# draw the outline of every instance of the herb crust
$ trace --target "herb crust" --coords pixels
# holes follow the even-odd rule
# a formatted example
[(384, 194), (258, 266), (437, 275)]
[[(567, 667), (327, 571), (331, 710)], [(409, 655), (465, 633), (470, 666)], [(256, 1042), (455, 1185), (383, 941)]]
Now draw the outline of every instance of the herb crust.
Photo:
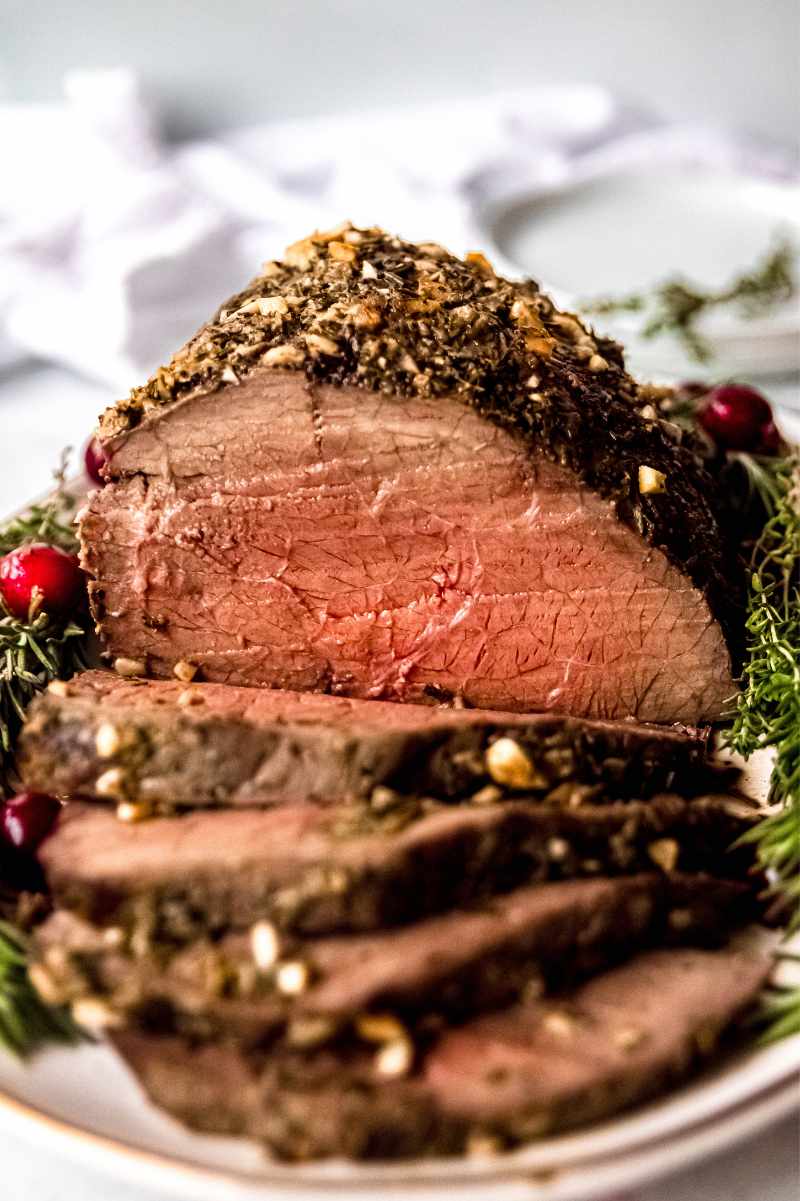
[[(244, 290), (227, 301), (184, 347), (144, 385), (106, 411), (100, 422), (100, 438), (111, 447), (144, 421), (156, 420), (174, 404), (231, 387), (253, 371), (267, 369), (303, 372), (309, 381), (349, 385), (399, 396), (454, 396), (576, 474), (580, 481), (613, 503), (618, 518), (660, 549), (703, 591), (730, 644), (735, 668), (742, 650), (743, 575), (715, 483), (703, 467), (690, 435), (659, 416), (657, 391), (640, 386), (626, 371), (621, 347), (591, 331), (575, 314), (559, 311), (533, 280), (514, 282), (500, 278), (481, 253), (458, 259), (436, 244), (409, 244), (376, 228), (358, 229), (346, 223), (334, 230), (315, 234), (287, 248), (282, 262), (270, 261)], [(640, 467), (664, 484), (652, 492), (640, 486)]]

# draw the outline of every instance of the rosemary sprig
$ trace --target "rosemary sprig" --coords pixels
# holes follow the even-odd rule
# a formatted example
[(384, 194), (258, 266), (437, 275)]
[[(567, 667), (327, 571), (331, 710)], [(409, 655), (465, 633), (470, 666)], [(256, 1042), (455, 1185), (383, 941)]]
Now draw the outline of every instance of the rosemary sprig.
[[(11, 772), (14, 744), (26, 708), (33, 696), (55, 678), (67, 678), (85, 667), (84, 654), (85, 627), (77, 620), (51, 619), (46, 613), (33, 609), (25, 620), (12, 616), (0, 600), (0, 799), (12, 790)], [(67, 456), (66, 451), (55, 477), (56, 486), (48, 501), (31, 506), (27, 512), (0, 527), (0, 555), (30, 542), (46, 542), (72, 552), (78, 547), (72, 521), (76, 501), (65, 488)]]
[[(786, 914), (788, 935), (800, 929), (800, 457), (776, 461), (771, 471), (757, 463), (754, 484), (769, 516), (752, 554), (747, 623), (748, 656), (734, 722), (726, 738), (731, 748), (745, 757), (760, 749), (772, 748), (775, 754), (769, 794), (771, 812), (744, 838), (755, 845), (757, 861), (770, 880), (769, 888), (780, 911)], [(800, 987), (786, 986), (768, 992), (763, 1011), (767, 1024), (762, 1040), (769, 1041), (800, 1030)]]
[[(795, 1034), (800, 1034), (800, 989), (797, 985), (777, 984), (765, 990), (759, 1007), (754, 1016), (754, 1023), (762, 1029), (758, 1042), (764, 1045)], [(800, 955), (785, 951), (781, 957), (785, 963), (800, 964)]]
[(23, 935), (10, 923), (0, 919), (0, 1044), (19, 1057), (25, 1057), (44, 1044), (54, 1042), (71, 1044), (85, 1039), (87, 1035), (76, 1025), (67, 1008), (46, 1006), (30, 983), (27, 971), (27, 947)]
[(793, 261), (793, 247), (787, 242), (782, 242), (750, 272), (744, 273), (732, 280), (729, 285), (716, 291), (706, 289), (675, 276), (655, 286), (651, 293), (636, 293), (621, 297), (603, 297), (581, 306), (588, 314), (605, 315), (623, 312), (643, 313), (646, 319), (640, 333), (643, 338), (651, 339), (670, 331), (681, 341), (690, 357), (701, 363), (712, 357), (711, 348), (696, 328), (701, 315), (713, 309), (734, 304), (745, 317), (755, 317), (792, 298), (797, 290)]
[(11, 768), (15, 741), (27, 706), (36, 694), (54, 678), (68, 678), (85, 667), (83, 644), (86, 632), (84, 627), (73, 621), (62, 623), (51, 621), (45, 613), (40, 613), (31, 620), (23, 621), (11, 615), (0, 604), (0, 689), (0, 797), (7, 795), (12, 789)]
[[(10, 614), (0, 600), (0, 799), (13, 790), (12, 764), (15, 741), (28, 703), (51, 679), (68, 677), (84, 667), (83, 647), (86, 630), (77, 619), (52, 619), (34, 604), (24, 621)], [(32, 986), (27, 973), (27, 947), (23, 934), (10, 922), (0, 918), (0, 1045), (22, 1058), (47, 1042), (73, 1043), (85, 1037), (65, 1008), (46, 1006)], [(65, 487), (67, 451), (55, 475), (56, 487), (48, 500), (31, 506), (26, 513), (0, 526), (0, 556), (30, 542), (43, 542), (71, 552), (78, 548), (72, 521), (76, 503)]]
[(797, 806), (797, 862), (800, 867), (800, 458), (777, 461), (768, 484), (763, 469), (759, 477), (759, 494), (768, 507), (769, 517), (752, 552), (748, 612), (746, 623), (748, 634), (748, 659), (743, 674), (743, 689), (738, 699), (735, 720), (727, 738), (732, 748), (745, 757), (766, 746), (775, 748), (775, 762), (770, 788), (770, 802), (777, 805), (791, 802)]

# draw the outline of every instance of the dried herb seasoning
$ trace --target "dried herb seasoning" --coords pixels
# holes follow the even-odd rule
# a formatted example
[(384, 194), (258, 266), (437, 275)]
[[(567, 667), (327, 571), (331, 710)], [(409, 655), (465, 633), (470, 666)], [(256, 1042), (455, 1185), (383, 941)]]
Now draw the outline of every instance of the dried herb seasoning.
[[(459, 259), (435, 244), (410, 244), (376, 229), (356, 229), (348, 224), (289, 246), (282, 262), (270, 262), (245, 290), (230, 299), (164, 368), (103, 415), (99, 432), (107, 445), (180, 401), (222, 390), (258, 369), (302, 371), (311, 382), (344, 384), (401, 396), (454, 396), (551, 459), (570, 468), (582, 482), (612, 502), (618, 518), (663, 552), (704, 592), (737, 660), (740, 654), (743, 581), (736, 558), (735, 539), (724, 532), (726, 518), (710, 479), (686, 434), (649, 404), (649, 394), (627, 374), (619, 345), (590, 331), (574, 314), (559, 311), (534, 281), (511, 282), (496, 275), (482, 254)], [(639, 489), (640, 468), (644, 465), (665, 478), (667, 487), (650, 496)]]
[(611, 315), (615, 313), (642, 313), (646, 319), (639, 333), (641, 337), (651, 339), (670, 332), (678, 338), (691, 358), (702, 363), (713, 357), (710, 345), (697, 329), (698, 320), (709, 311), (733, 306), (746, 318), (754, 318), (767, 313), (796, 294), (797, 288), (793, 265), (793, 248), (788, 242), (781, 242), (760, 264), (732, 280), (730, 284), (717, 290), (707, 289), (678, 277), (672, 277), (654, 287), (651, 293), (635, 293), (619, 297), (606, 297), (584, 303), (581, 310), (592, 315)]

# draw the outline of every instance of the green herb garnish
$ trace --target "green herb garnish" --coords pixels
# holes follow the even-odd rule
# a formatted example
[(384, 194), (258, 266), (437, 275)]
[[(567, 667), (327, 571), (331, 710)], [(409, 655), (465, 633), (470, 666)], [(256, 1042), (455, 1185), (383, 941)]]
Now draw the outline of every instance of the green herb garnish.
[(75, 552), (79, 546), (73, 524), (73, 520), (76, 507), (76, 498), (68, 492), (66, 485), (69, 449), (62, 454), (59, 468), (54, 472), (55, 488), (46, 501), (32, 505), (23, 515), (11, 519), (0, 527), (0, 556), (27, 543), (43, 542), (69, 552)]
[[(736, 715), (726, 740), (732, 749), (745, 757), (760, 749), (771, 748), (775, 755), (768, 800), (771, 808), (767, 816), (744, 838), (754, 844), (759, 865), (768, 874), (770, 891), (786, 920), (789, 934), (800, 928), (800, 458), (776, 460), (770, 471), (762, 462), (751, 466), (751, 479), (768, 511), (768, 519), (752, 553), (747, 623), (748, 653)], [(769, 992), (763, 1010), (769, 1021), (763, 1037), (769, 1041), (800, 1030), (800, 987), (783, 987)]]
[(27, 973), (27, 947), (23, 935), (10, 923), (0, 920), (0, 1046), (20, 1057), (25, 1057), (44, 1044), (51, 1042), (73, 1044), (86, 1038), (66, 1008), (45, 1005), (32, 986)]
[(704, 289), (678, 277), (671, 278), (654, 287), (650, 293), (636, 293), (621, 297), (599, 298), (582, 306), (584, 313), (603, 315), (625, 312), (642, 313), (646, 318), (640, 334), (644, 338), (651, 339), (666, 333), (672, 333), (680, 340), (690, 357), (701, 363), (713, 357), (711, 348), (695, 327), (701, 315), (713, 309), (733, 305), (746, 317), (751, 318), (764, 314), (793, 297), (797, 290), (793, 261), (793, 247), (787, 242), (782, 242), (754, 269), (735, 278), (728, 286), (716, 291)]
[(59, 623), (51, 620), (42, 612), (31, 621), (22, 621), (6, 612), (0, 619), (0, 798), (12, 792), (12, 767), (14, 744), (28, 705), (36, 693), (44, 689), (51, 679), (71, 677), (76, 671), (84, 670), (83, 643), (86, 632), (85, 628), (73, 621)]
[[(12, 769), (14, 746), (29, 701), (54, 678), (67, 678), (85, 666), (83, 654), (86, 629), (75, 620), (53, 620), (44, 612), (30, 612), (25, 620), (12, 616), (0, 602), (0, 799), (13, 791)], [(45, 1004), (32, 986), (27, 973), (27, 948), (24, 936), (10, 921), (0, 919), (0, 1046), (22, 1058), (49, 1042), (73, 1043), (85, 1037), (66, 1009)], [(43, 542), (72, 553), (78, 546), (72, 523), (76, 503), (65, 487), (67, 459), (66, 453), (55, 476), (57, 485), (48, 500), (31, 506), (26, 513), (0, 526), (0, 556), (28, 543)]]
[[(43, 612), (32, 612), (24, 620), (10, 614), (0, 600), (0, 799), (12, 791), (11, 771), (14, 745), (27, 705), (54, 678), (68, 678), (85, 667), (84, 652), (85, 627), (75, 620), (52, 619)], [(77, 541), (72, 522), (76, 501), (65, 488), (66, 454), (57, 472), (55, 490), (46, 502), (33, 505), (24, 515), (12, 519), (0, 528), (0, 555), (32, 542), (45, 542), (71, 552), (77, 550)]]
[[(779, 984), (770, 986), (761, 998), (761, 1004), (754, 1017), (755, 1024), (761, 1028), (759, 1042), (763, 1045), (800, 1033), (800, 988), (796, 986)], [(784, 961), (800, 965), (800, 956), (785, 951), (781, 957)]]

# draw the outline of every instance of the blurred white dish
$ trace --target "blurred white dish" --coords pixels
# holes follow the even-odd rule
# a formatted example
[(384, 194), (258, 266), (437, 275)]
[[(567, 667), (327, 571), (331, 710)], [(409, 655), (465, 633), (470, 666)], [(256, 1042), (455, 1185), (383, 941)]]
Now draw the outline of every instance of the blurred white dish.
[[(646, 291), (676, 274), (704, 288), (720, 288), (743, 272), (750, 272), (783, 237), (793, 246), (796, 275), (800, 278), (800, 186), (686, 163), (610, 171), (547, 188), (527, 186), (524, 181), (482, 211), (478, 219), (498, 265), (512, 272), (532, 275), (565, 307), (574, 308), (589, 299)], [(598, 318), (597, 325), (625, 343), (633, 369), (681, 374), (746, 374), (786, 372), (800, 370), (800, 305), (795, 298), (766, 316), (746, 321), (733, 305), (708, 314), (698, 326), (715, 353), (711, 364), (698, 367), (671, 335), (648, 341), (637, 336), (642, 320), (635, 313)]]

